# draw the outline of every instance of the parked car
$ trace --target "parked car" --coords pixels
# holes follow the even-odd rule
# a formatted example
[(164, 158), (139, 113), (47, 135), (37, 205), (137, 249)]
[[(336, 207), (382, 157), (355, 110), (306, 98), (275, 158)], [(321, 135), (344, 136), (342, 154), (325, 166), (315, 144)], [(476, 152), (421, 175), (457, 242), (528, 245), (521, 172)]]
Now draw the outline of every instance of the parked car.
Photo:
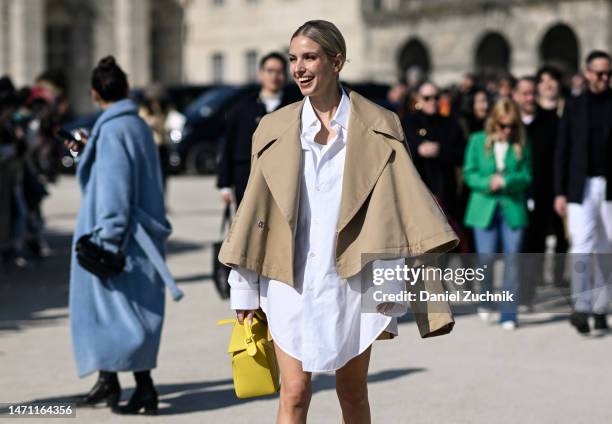
[(225, 131), (225, 115), (239, 100), (254, 93), (259, 89), (256, 85), (237, 86), (227, 85), (220, 85), (210, 89), (194, 101), (182, 111), (186, 119), (183, 129), (173, 131), (170, 135), (170, 154), (171, 160), (180, 162), (180, 166), (190, 174), (212, 174), (216, 172), (217, 166), (217, 160), (220, 144)]

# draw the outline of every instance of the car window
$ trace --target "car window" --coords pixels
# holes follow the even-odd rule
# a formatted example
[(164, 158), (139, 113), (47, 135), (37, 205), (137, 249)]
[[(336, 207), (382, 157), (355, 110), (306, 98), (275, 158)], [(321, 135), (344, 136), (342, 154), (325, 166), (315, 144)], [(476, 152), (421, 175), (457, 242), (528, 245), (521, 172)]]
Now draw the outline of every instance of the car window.
[(185, 114), (188, 120), (190, 120), (212, 116), (224, 103), (224, 102), (240, 89), (232, 86), (220, 86), (215, 88), (212, 88), (198, 98), (185, 109)]

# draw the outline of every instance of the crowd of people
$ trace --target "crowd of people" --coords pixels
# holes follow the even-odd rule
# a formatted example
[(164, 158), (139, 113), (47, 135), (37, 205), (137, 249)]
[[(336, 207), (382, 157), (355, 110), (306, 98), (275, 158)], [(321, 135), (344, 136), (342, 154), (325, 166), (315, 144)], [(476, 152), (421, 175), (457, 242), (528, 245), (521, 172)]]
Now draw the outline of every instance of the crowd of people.
[(55, 182), (59, 174), (62, 151), (62, 142), (55, 137), (55, 130), (70, 119), (71, 115), (66, 89), (66, 82), (61, 74), (49, 71), (40, 75), (31, 87), (16, 89), (10, 78), (6, 76), (0, 79), (0, 260), (2, 269), (27, 266), (29, 258), (48, 256), (49, 248), (44, 236), (44, 221), (41, 211), (42, 200), (48, 195), (47, 187), (49, 183)]
[[(455, 252), (476, 252), (489, 263), (494, 253), (504, 253), (506, 264), (502, 289), (516, 295), (518, 302), (502, 303), (500, 322), (504, 329), (514, 329), (517, 324), (517, 304), (522, 304), (526, 310), (532, 311), (536, 287), (543, 278), (542, 253), (547, 251), (547, 237), (555, 240), (554, 253), (566, 253), (571, 239), (570, 262), (591, 263), (587, 253), (612, 253), (612, 216), (610, 188), (606, 183), (612, 173), (610, 158), (610, 130), (612, 97), (610, 93), (610, 55), (602, 51), (593, 51), (587, 56), (582, 73), (564, 85), (561, 73), (553, 66), (543, 66), (534, 74), (516, 78), (507, 74), (495, 81), (480, 81), (468, 73), (459, 89), (442, 91), (431, 81), (413, 81), (412, 85), (400, 85), (389, 92), (389, 99), (395, 103), (402, 120), (408, 146), (417, 170), (444, 210), (462, 241)], [(589, 317), (593, 314), (594, 330), (608, 330), (606, 316), (609, 300), (609, 292), (601, 275), (588, 271), (570, 275), (574, 311), (570, 321), (581, 334), (590, 332)], [(564, 282), (564, 261), (558, 255), (553, 274), (554, 283), (560, 287)], [(491, 305), (480, 305), (479, 314), (484, 321), (491, 320)], [(487, 280), (483, 286), (490, 289), (491, 281)]]
[[(48, 185), (56, 182), (63, 167), (62, 163), (66, 154), (62, 138), (58, 136), (58, 129), (80, 123), (86, 133), (97, 114), (83, 116), (80, 120), (71, 110), (65, 77), (62, 71), (45, 71), (37, 77), (32, 86), (16, 88), (9, 76), (0, 77), (0, 269), (8, 271), (27, 267), (32, 260), (47, 257), (51, 251), (44, 233), (44, 219), (41, 208), (42, 202), (48, 195)], [(164, 189), (169, 172), (169, 154), (168, 149), (169, 125), (176, 125), (177, 119), (180, 123), (184, 118), (170, 103), (164, 87), (158, 84), (153, 84), (145, 90), (132, 95), (139, 106), (139, 114), (150, 126), (159, 153)]]

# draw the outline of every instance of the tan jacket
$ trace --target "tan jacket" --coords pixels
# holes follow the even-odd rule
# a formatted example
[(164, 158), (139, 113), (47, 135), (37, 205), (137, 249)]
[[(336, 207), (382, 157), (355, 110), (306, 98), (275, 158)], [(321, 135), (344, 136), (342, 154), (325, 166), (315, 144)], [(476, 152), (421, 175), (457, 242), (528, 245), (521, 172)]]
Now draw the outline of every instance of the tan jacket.
[[(336, 267), (340, 277), (346, 279), (360, 272), (362, 268), (362, 253), (383, 254), (389, 257), (411, 257), (428, 252), (441, 252), (451, 250), (458, 242), (442, 211), (420, 178), (405, 148), (405, 137), (397, 115), (374, 104), (354, 91), (349, 91), (351, 108), (347, 138), (347, 145), (340, 212), (337, 230)], [(220, 251), (219, 260), (230, 267), (241, 266), (269, 278), (294, 285), (294, 240), (297, 221), (301, 166), (300, 122), (303, 100), (264, 116), (253, 136), (251, 170), (245, 194)], [(436, 303), (435, 311), (424, 302), (412, 305), (422, 337), (448, 333), (455, 322), (447, 304)], [(442, 286), (438, 283), (428, 288), (439, 292)]]

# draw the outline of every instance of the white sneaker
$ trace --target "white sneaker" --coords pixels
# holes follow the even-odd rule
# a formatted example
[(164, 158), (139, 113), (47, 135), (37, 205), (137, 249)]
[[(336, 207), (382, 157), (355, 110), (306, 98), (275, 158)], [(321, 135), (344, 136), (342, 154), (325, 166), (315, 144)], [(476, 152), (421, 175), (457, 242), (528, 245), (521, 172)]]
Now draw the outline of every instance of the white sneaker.
[(505, 321), (501, 323), (502, 330), (503, 329), (507, 331), (512, 331), (516, 330), (517, 325), (515, 321)]
[(494, 319), (495, 318), (492, 311), (488, 310), (489, 309), (478, 308), (477, 311), (478, 315), (480, 318), (484, 323), (488, 323), (490, 324)]

